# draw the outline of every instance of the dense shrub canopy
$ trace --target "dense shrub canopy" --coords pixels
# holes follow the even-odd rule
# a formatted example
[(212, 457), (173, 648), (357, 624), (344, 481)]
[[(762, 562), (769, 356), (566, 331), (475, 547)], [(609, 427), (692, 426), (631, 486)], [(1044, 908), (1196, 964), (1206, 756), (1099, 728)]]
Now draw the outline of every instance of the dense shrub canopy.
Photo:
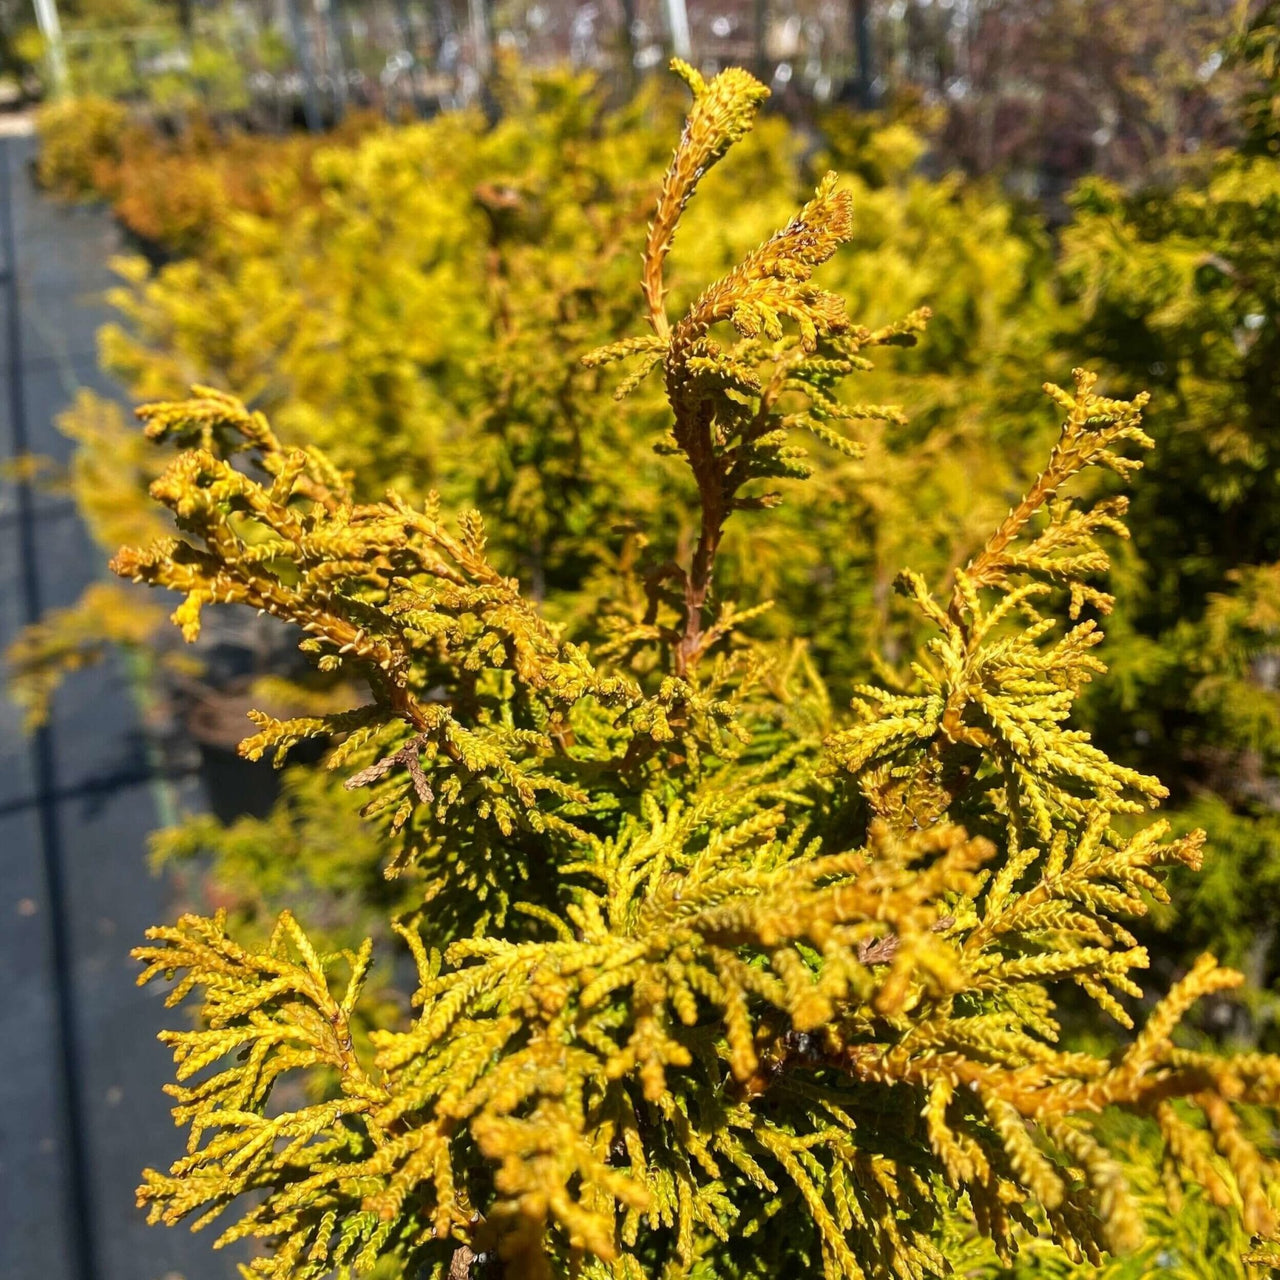
[[(1280, 1099), (1280, 1059), (1219, 1054), (1179, 1029), (1195, 1001), (1237, 987), (1241, 977), (1203, 956), (1146, 1008), (1135, 920), (1166, 898), (1165, 868), (1199, 869), (1204, 838), (1146, 816), (1167, 792), (1157, 779), (1104, 753), (1074, 715), (1083, 690), (1102, 676), (1100, 620), (1115, 609), (1134, 645), (1155, 588), (1126, 614), (1129, 557), (1112, 592), (1105, 579), (1143, 451), (1145, 393), (1102, 397), (1091, 373), (1046, 389), (1052, 419), (1007, 374), (1050, 362), (1054, 322), (1038, 237), (957, 184), (821, 180), (797, 214), (787, 131), (745, 142), (765, 90), (735, 69), (708, 81), (680, 66), (694, 99), (654, 207), (646, 176), (665, 148), (632, 120), (592, 126), (579, 86), (554, 81), (528, 123), (487, 131), (455, 118), (316, 154), (316, 187), (288, 235), (263, 214), (229, 213), (206, 260), (129, 271), (131, 329), (106, 336), (107, 356), (153, 396), (203, 369), (271, 408), (271, 419), (216, 386), (142, 410), (157, 461), (128, 454), (173, 525), (115, 560), (117, 573), (182, 593), (174, 621), (195, 640), (207, 606), (239, 602), (294, 625), (322, 678), (287, 716), (260, 715), (243, 753), (257, 759), (318, 737), (340, 788), (298, 773), (276, 819), (219, 833), (202, 824), (169, 844), (212, 842), (247, 881), (289, 895), (260, 850), (278, 832), (335, 892), (382, 865), (393, 884), (381, 902), (417, 965), (412, 1014), (365, 994), (372, 944), (317, 949), (290, 912), (264, 931), (196, 915), (153, 931), (143, 977), (173, 979), (172, 1003), (199, 993), (199, 1028), (165, 1033), (178, 1061), (175, 1116), (192, 1131), (188, 1155), (139, 1189), (157, 1221), (236, 1213), (223, 1238), (261, 1238), (256, 1273), (300, 1280), (342, 1267), (407, 1275), (614, 1276), (939, 1275), (955, 1267), (1056, 1266), (1138, 1249), (1151, 1225), (1167, 1264), (1196, 1266), (1159, 1202), (1220, 1205), (1218, 1256), (1265, 1263), (1276, 1228), (1276, 1168), (1254, 1139)], [(1229, 655), (1243, 602), (1258, 580), (1241, 577), (1236, 598), (1204, 612)], [(73, 422), (87, 449), (126, 431), (86, 402)], [(363, 793), (365, 827), (313, 828), (350, 790)], [(625, 291), (640, 246), (644, 331)], [(879, 393), (891, 381), (915, 390), (917, 419)], [(740, 200), (753, 163), (770, 179), (759, 201)], [(33, 669), (61, 633), (55, 624), (29, 641)], [(714, 168), (730, 149), (746, 150), (747, 178)], [(441, 148), (440, 134), (472, 129), (477, 147)], [(1083, 223), (1073, 271), (1097, 261)], [(1206, 501), (1232, 500), (1202, 468)]]
[[(1078, 720), (1125, 763), (1163, 778), (1178, 829), (1208, 828), (1214, 853), (1204, 876), (1188, 880), (1142, 935), (1176, 966), (1204, 947), (1247, 967), (1258, 991), (1277, 973), (1271, 942), (1275, 690), (1269, 601), (1277, 556), (1270, 435), (1275, 418), (1275, 164), (1262, 141), (1246, 155), (1203, 156), (1180, 187), (1129, 194), (1100, 181), (1081, 187), (1055, 263), (1049, 237), (991, 188), (915, 172), (925, 143), (904, 123), (831, 114), (820, 150), (849, 177), (855, 212), (850, 240), (825, 269), (827, 283), (872, 327), (930, 306), (929, 341), (888, 351), (860, 382), (868, 402), (900, 401), (903, 413), (860, 423), (860, 457), (826, 454), (801, 503), (783, 505), (766, 524), (728, 524), (719, 549), (718, 582), (745, 607), (774, 602), (751, 626), (759, 639), (800, 637), (838, 701), (877, 663), (900, 676), (925, 631), (891, 583), (904, 563), (937, 580), (970, 556), (1033, 477), (1055, 429), (1034, 388), (1078, 361), (1102, 368), (1117, 394), (1153, 388), (1154, 469), (1139, 490), (1135, 537), (1119, 558), (1124, 589), (1109, 628), (1112, 678), (1085, 691)], [(490, 555), (560, 622), (590, 619), (620, 572), (646, 555), (661, 562), (694, 539), (690, 478), (656, 459), (650, 445), (665, 429), (664, 404), (652, 378), (618, 412), (609, 381), (576, 357), (629, 331), (634, 313), (634, 265), (676, 117), (670, 100), (652, 89), (623, 109), (607, 110), (589, 77), (511, 75), (496, 87), (505, 112), (495, 128), (469, 114), (397, 128), (365, 120), (328, 139), (221, 138), (197, 127), (170, 141), (118, 128), (119, 109), (106, 107), (103, 126), (50, 116), (42, 162), (50, 181), (97, 184), (151, 246), (153, 262), (121, 260), (120, 323), (103, 332), (104, 363), (140, 399), (181, 396), (192, 380), (237, 392), (269, 413), (282, 441), (321, 445), (365, 500), (393, 485), (413, 500), (437, 489), (446, 508), (477, 504), (486, 512)], [(824, 158), (777, 118), (766, 118), (738, 146), (733, 171), (712, 170), (682, 227), (672, 303), (690, 302), (689, 278), (725, 271), (785, 217)], [(64, 423), (77, 442), (74, 487), (109, 550), (158, 521), (143, 492), (164, 462), (109, 406), (85, 394)], [(36, 715), (63, 666), (94, 658), (112, 638), (175, 666), (157, 616), (104, 585), (27, 637), (16, 656)], [(332, 689), (274, 685), (262, 694), (279, 712), (329, 705)], [(1274, 85), (1265, 13), (1233, 56)], [(249, 822), (222, 872), (246, 910), (261, 896), (244, 860)], [(175, 850), (219, 845), (205, 821), (164, 841)], [(1267, 1012), (1256, 1006), (1249, 1034), (1269, 1037)], [(325, 782), (304, 784), (318, 804)]]

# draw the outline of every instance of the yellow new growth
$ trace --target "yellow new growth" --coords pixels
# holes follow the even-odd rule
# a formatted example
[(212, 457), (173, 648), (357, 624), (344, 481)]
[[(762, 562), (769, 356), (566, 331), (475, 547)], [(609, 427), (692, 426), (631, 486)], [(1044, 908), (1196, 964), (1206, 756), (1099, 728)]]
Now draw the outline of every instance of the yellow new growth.
[[(116, 557), (117, 572), (185, 595), (175, 620), (193, 635), (208, 603), (246, 603), (298, 628), (318, 668), (365, 682), (372, 700), (342, 714), (257, 720), (241, 750), (254, 759), (320, 737), (386, 843), (387, 873), (418, 876), (420, 907), (394, 923), (417, 965), (412, 1015), (366, 1035), (360, 991), (371, 953), (320, 956), (289, 914), (262, 950), (235, 943), (222, 919), (185, 918), (138, 950), (144, 980), (175, 979), (170, 1004), (200, 992), (197, 1029), (164, 1034), (177, 1060), (175, 1119), (190, 1129), (188, 1154), (139, 1188), (154, 1221), (240, 1215), (221, 1237), (262, 1242), (249, 1272), (276, 1280), (373, 1273), (465, 1280), (492, 1266), (507, 1280), (745, 1280), (819, 1274), (826, 1280), (945, 1276), (948, 1225), (987, 1236), (1005, 1260), (1037, 1232), (1075, 1260), (1133, 1247), (1144, 1229), (1125, 1154), (1108, 1142), (1107, 1112), (1128, 1112), (1159, 1134), (1170, 1195), (1189, 1181), (1238, 1208), (1263, 1257), (1276, 1233), (1277, 1164), (1250, 1140), (1249, 1109), (1280, 1109), (1280, 1059), (1184, 1049), (1177, 1029), (1196, 1001), (1240, 981), (1206, 956), (1140, 1019), (1145, 951), (1128, 925), (1164, 894), (1164, 868), (1199, 865), (1202, 839), (1135, 822), (1163, 794), (1158, 782), (1116, 764), (1069, 723), (1075, 696), (1100, 671), (1091, 609), (1105, 612), (1103, 534), (1122, 532), (1119, 500), (1080, 506), (1063, 488), (1087, 466), (1131, 473), (1142, 404), (1100, 398), (1089, 375), (1050, 393), (1066, 418), (1046, 470), (941, 597), (910, 572), (900, 583), (935, 633), (905, 693), (862, 687), (851, 719), (839, 716), (798, 655), (784, 665), (745, 634), (754, 614), (714, 598), (714, 564), (725, 521), (778, 501), (754, 482), (801, 479), (813, 468), (790, 441), (797, 428), (840, 450), (853, 444), (829, 424), (895, 412), (846, 403), (839, 386), (871, 346), (914, 341), (924, 317), (871, 332), (810, 280), (848, 234), (855, 211), (830, 178), (797, 216), (671, 323), (663, 307), (663, 263), (697, 179), (747, 130), (765, 90), (740, 70), (703, 80), (681, 67), (695, 99), (648, 237), (642, 287), (653, 333), (595, 354), (663, 364), (672, 425), (665, 449), (691, 471), (698, 495), (697, 544), (618, 587), (618, 609), (573, 631), (556, 626), (487, 559), (480, 517), (464, 513), (453, 532), (433, 501), (359, 504), (321, 452), (282, 448), (265, 419), (218, 392), (142, 410), (150, 434), (184, 450), (153, 486), (180, 534)], [(1065, 986), (1135, 1033), (1109, 1054), (1064, 1043), (1057, 1001)], [(1071, 626), (1052, 636), (1059, 602)]]

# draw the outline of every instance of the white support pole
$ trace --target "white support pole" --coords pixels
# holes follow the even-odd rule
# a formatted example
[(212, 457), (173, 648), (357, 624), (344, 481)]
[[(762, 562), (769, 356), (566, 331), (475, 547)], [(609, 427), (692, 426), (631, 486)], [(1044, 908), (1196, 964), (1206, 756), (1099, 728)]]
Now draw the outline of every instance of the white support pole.
[(488, 78), (491, 68), (491, 36), (488, 11), (484, 0), (469, 0), (468, 11), (470, 33), (474, 51), (475, 68), (482, 81)]
[(673, 54), (685, 61), (691, 59), (691, 36), (685, 0), (663, 0), (671, 38)]
[(60, 96), (67, 91), (68, 83), (68, 71), (59, 17), (55, 0), (33, 0), (37, 25), (46, 45), (48, 61), (54, 94)]

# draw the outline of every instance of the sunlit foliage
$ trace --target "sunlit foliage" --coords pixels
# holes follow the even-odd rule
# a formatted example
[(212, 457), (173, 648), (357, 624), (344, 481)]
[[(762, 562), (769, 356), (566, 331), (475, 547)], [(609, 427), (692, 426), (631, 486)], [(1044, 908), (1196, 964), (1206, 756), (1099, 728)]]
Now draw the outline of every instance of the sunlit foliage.
[[(364, 684), (369, 699), (342, 711), (285, 719), (261, 715), (243, 753), (279, 756), (317, 736), (382, 840), (388, 875), (419, 875), (421, 896), (395, 923), (417, 966), (414, 1017), (362, 1036), (358, 1016), (370, 945), (322, 955), (288, 911), (261, 942), (238, 942), (221, 915), (153, 929), (141, 980), (172, 979), (171, 1004), (196, 996), (200, 1025), (164, 1033), (178, 1064), (175, 1117), (191, 1131), (187, 1156), (139, 1188), (155, 1221), (235, 1215), (221, 1238), (261, 1240), (251, 1272), (282, 1280), (385, 1267), (400, 1275), (546, 1277), (931, 1276), (949, 1271), (944, 1245), (981, 1236), (1006, 1264), (1033, 1230), (1070, 1262), (1141, 1248), (1154, 1168), (1174, 1205), (1188, 1184), (1240, 1224), (1259, 1263), (1276, 1235), (1277, 1167), (1252, 1138), (1254, 1118), (1280, 1107), (1280, 1059), (1191, 1048), (1179, 1028), (1197, 1000), (1236, 988), (1241, 977), (1204, 955), (1148, 1010), (1137, 1007), (1147, 955), (1128, 924), (1164, 896), (1163, 869), (1200, 865), (1202, 838), (1144, 818), (1164, 793), (1158, 781), (1112, 761), (1071, 719), (1076, 695), (1105, 669), (1093, 652), (1112, 599), (1100, 578), (1125, 527), (1123, 499), (1082, 489), (1081, 477), (1103, 468), (1124, 483), (1139, 467), (1144, 399), (1099, 396), (1091, 373), (1045, 389), (1060, 418), (1056, 442), (1022, 497), (950, 574), (907, 572), (897, 580), (929, 639), (905, 680), (861, 684), (844, 712), (800, 647), (759, 631), (765, 602), (735, 600), (719, 570), (727, 529), (767, 527), (821, 486), (824, 467), (858, 455), (863, 425), (902, 421), (896, 407), (835, 393), (847, 377), (857, 386), (880, 349), (918, 341), (925, 314), (861, 326), (822, 273), (853, 228), (854, 198), (832, 175), (785, 225), (704, 288), (667, 290), (667, 258), (702, 178), (749, 131), (765, 90), (740, 70), (704, 78), (677, 64), (694, 98), (645, 235), (641, 286), (648, 332), (623, 331), (585, 358), (588, 369), (621, 362), (617, 391), (641, 395), (631, 430), (644, 432), (660, 385), (665, 408), (649, 442), (687, 480), (657, 489), (662, 504), (686, 496), (694, 536), (596, 573), (590, 612), (551, 611), (491, 559), (481, 518), (415, 488), (371, 499), (312, 441), (287, 444), (263, 415), (216, 388), (143, 408), (148, 436), (177, 451), (151, 487), (177, 532), (115, 557), (118, 574), (181, 593), (174, 621), (194, 640), (209, 606), (247, 604), (295, 626), (318, 668)], [(1060, 1043), (1062, 993), (1134, 1032), (1111, 1053)], [(271, 1095), (290, 1077), (310, 1083), (305, 1103)], [(1146, 1122), (1147, 1146), (1118, 1133), (1123, 1115)]]

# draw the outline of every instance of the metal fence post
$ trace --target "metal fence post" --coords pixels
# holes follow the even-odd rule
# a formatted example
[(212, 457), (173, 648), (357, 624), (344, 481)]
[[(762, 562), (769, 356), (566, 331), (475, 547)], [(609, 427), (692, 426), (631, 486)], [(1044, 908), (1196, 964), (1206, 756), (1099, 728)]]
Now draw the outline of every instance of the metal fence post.
[(669, 30), (673, 53), (680, 58), (686, 60), (691, 59), (691, 36), (685, 0), (664, 0), (664, 8)]
[(56, 0), (33, 0), (37, 25), (47, 47), (47, 57), (54, 95), (61, 96), (68, 89), (68, 70)]
[(345, 115), (347, 102), (346, 59), (342, 40), (340, 15), (338, 11), (338, 0), (317, 0), (317, 4), (324, 16), (326, 27), (326, 70), (333, 84), (333, 96), (336, 121), (341, 121)]
[(869, 0), (851, 0), (851, 23), (856, 62), (856, 93), (858, 105), (864, 109), (869, 109), (874, 105), (873, 82), (873, 53), (869, 6)]
[(291, 36), (303, 79), (303, 112), (308, 129), (312, 132), (320, 132), (323, 127), (314, 65), (313, 50), (299, 10), (297, 0), (285, 0)]
[(482, 81), (487, 80), (491, 67), (490, 31), (486, 0), (468, 0), (468, 14), (477, 73)]

